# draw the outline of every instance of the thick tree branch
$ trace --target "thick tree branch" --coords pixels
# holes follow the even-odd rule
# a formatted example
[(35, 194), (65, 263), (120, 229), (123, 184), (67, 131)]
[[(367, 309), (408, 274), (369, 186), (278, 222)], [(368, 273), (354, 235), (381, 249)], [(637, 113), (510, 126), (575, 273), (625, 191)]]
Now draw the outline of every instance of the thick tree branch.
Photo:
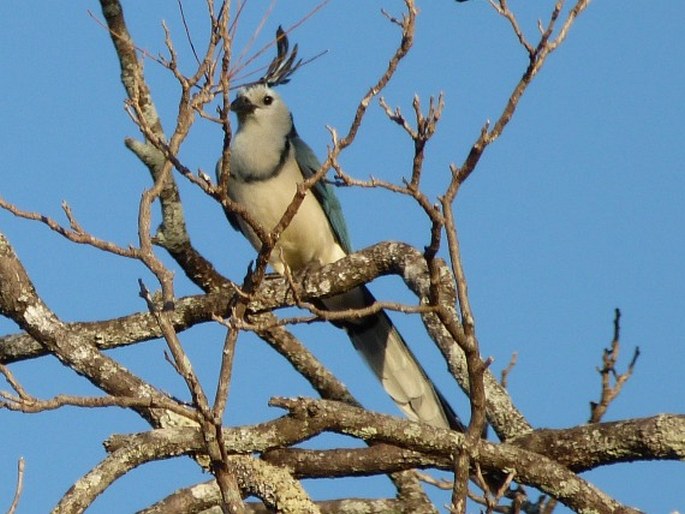
[(524, 447), (530, 451), (542, 453), (577, 473), (604, 465), (641, 460), (685, 460), (685, 415), (676, 415), (662, 414), (654, 417), (613, 422), (595, 423), (564, 429), (541, 429), (507, 441), (514, 445)]
[[(421, 253), (406, 244), (387, 242), (378, 244), (346, 257), (335, 263), (295, 278), (299, 294), (308, 301), (337, 294), (371, 281), (379, 275), (398, 274), (424, 304), (428, 304), (430, 285), (426, 261)], [(122, 344), (160, 337), (161, 333), (150, 313), (130, 316), (102, 323), (68, 325), (76, 334), (83, 330), (82, 337), (104, 348), (109, 348)], [(487, 369), (484, 374), (488, 419), (499, 435), (505, 439), (531, 430), (530, 426), (513, 404), (507, 392)], [(230, 289), (225, 289), (223, 293), (181, 299), (169, 314), (177, 330), (211, 319), (211, 314), (226, 315), (230, 299)], [(464, 357), (453, 337), (436, 314), (428, 312), (422, 315), (426, 327), (447, 360), (451, 370), (465, 391), (469, 391), (468, 373)], [(287, 280), (283, 278), (274, 278), (263, 282), (249, 303), (247, 309), (255, 313), (267, 312), (279, 307), (295, 305), (296, 299)], [(12, 345), (2, 345), (2, 352), (12, 348), (7, 357), (0, 353), (1, 363), (37, 355), (37, 348), (23, 337), (15, 335), (7, 339)], [(442, 302), (448, 310), (456, 301), (451, 275), (442, 263), (439, 272)], [(262, 335), (269, 337), (269, 331), (276, 328), (267, 323)], [(26, 344), (26, 349), (17, 349)]]
[[(260, 425), (223, 430), (228, 453), (244, 453), (264, 452), (263, 458), (275, 465), (286, 466), (296, 477), (305, 478), (382, 474), (414, 467), (429, 467), (451, 470), (454, 448), (463, 442), (463, 436), (445, 431), (438, 431), (404, 420), (348, 408), (336, 403), (300, 400), (279, 402), (288, 406), (294, 414)], [(684, 460), (685, 448), (681, 435), (685, 430), (685, 416), (662, 415), (655, 417), (611, 423), (602, 423), (556, 430), (537, 430), (503, 445), (481, 442), (478, 464), (484, 469), (515, 471), (517, 481), (544, 488), (543, 484), (567, 479), (566, 473), (558, 474), (559, 466), (579, 472), (605, 465), (637, 460)], [(159, 430), (134, 435), (114, 436), (108, 440), (107, 447), (111, 452), (123, 447), (144, 446), (158, 448), (155, 458), (163, 458), (184, 453), (202, 452), (203, 442), (198, 430), (188, 428)], [(386, 441), (369, 448), (321, 451), (317, 450), (283, 449), (327, 430), (336, 431), (371, 441)], [(537, 453), (542, 463), (527, 475), (516, 466), (526, 466), (537, 459), (532, 455)]]
[[(599, 467), (633, 461), (668, 460), (683, 460), (685, 456), (685, 445), (681, 435), (685, 430), (685, 415), (660, 415), (654, 417), (607, 423), (598, 423), (562, 429), (539, 429), (506, 443), (528, 451), (543, 454), (552, 460), (578, 473)], [(452, 466), (450, 453), (429, 453), (386, 444), (379, 444), (366, 448), (353, 448), (326, 450), (308, 450), (297, 448), (278, 448), (264, 452), (263, 458), (274, 464), (287, 466), (296, 477), (313, 478), (331, 476), (363, 476), (371, 474), (381, 474), (409, 468), (434, 468), (450, 470)]]
[[(0, 235), (0, 314), (10, 318), (63, 363), (111, 395), (149, 400), (150, 405), (159, 407), (172, 406), (174, 411), (185, 410), (187, 421), (195, 418), (193, 411), (183, 408), (179, 403), (134, 375), (114, 360), (102, 354), (91, 341), (82, 338), (80, 334), (71, 332), (68, 328), (44, 303), (38, 295), (25, 270), (4, 235)], [(133, 406), (135, 410), (156, 426), (162, 426), (168, 422), (168, 413), (159, 408)]]
[[(152, 312), (140, 312), (117, 318), (102, 321), (65, 323), (66, 328), (72, 333), (89, 342), (101, 350), (106, 350), (150, 340), (162, 337), (162, 332)], [(168, 314), (175, 331), (180, 332), (197, 324), (212, 321), (212, 315), (228, 316), (233, 289), (225, 288), (205, 295), (190, 296), (178, 299), (174, 303), (174, 308)], [(24, 332), (0, 337), (0, 364), (6, 364), (43, 356), (48, 353), (45, 348), (29, 335)]]
[[(159, 431), (153, 435), (147, 434), (143, 437), (135, 438), (128, 438), (126, 444), (118, 446), (110, 455), (84, 476), (68, 491), (53, 511), (56, 514), (79, 513), (86, 509), (94, 500), (101, 493), (117, 479), (136, 467), (147, 462), (190, 453), (187, 445), (179, 444), (178, 439), (163, 431)], [(265, 503), (279, 512), (296, 514), (301, 513), (319, 513), (318, 508), (311, 502), (299, 483), (292, 479), (287, 471), (256, 460), (246, 455), (233, 455), (227, 458), (227, 464), (236, 478), (238, 486), (245, 496), (255, 495), (261, 498)], [(181, 431), (193, 436), (193, 441), (197, 443), (194, 450), (200, 450), (206, 445), (198, 430)]]
[[(230, 454), (261, 452), (306, 439), (324, 431), (333, 431), (360, 438), (369, 442), (380, 442), (403, 447), (377, 446), (367, 449), (349, 449), (348, 456), (336, 451), (276, 450), (266, 453), (265, 458), (286, 466), (300, 477), (320, 477), (328, 470), (335, 470), (335, 476), (385, 473), (412, 465), (439, 467), (449, 467), (456, 448), (464, 443), (464, 436), (447, 430), (440, 430), (397, 418), (371, 413), (335, 402), (300, 399), (292, 400), (279, 399), (273, 402), (289, 409), (292, 415), (271, 422), (255, 426), (223, 430)], [(580, 512), (593, 508), (600, 512), (636, 512), (620, 505), (569, 471), (566, 465), (573, 467), (591, 452), (605, 461), (596, 460), (595, 465), (614, 463), (657, 455), (665, 459), (682, 459), (685, 454), (681, 434), (685, 425), (685, 416), (660, 416), (620, 423), (606, 423), (555, 431), (537, 431), (506, 444), (493, 444), (481, 440), (478, 449), (478, 464), (485, 470), (514, 472), (516, 481), (539, 488)], [(204, 443), (198, 429), (162, 429), (137, 435), (112, 437), (108, 442), (108, 450), (116, 452), (123, 448), (137, 448), (136, 454), (144, 453), (149, 460), (202, 451)], [(611, 448), (604, 444), (611, 440)]]
[(298, 478), (331, 478), (353, 476), (369, 476), (419, 468), (436, 468), (450, 471), (452, 467), (452, 455), (442, 455), (430, 454), (386, 444), (376, 444), (366, 448), (350, 448), (323, 450), (308, 450), (296, 448), (281, 448), (270, 450), (264, 453), (262, 458), (274, 465), (285, 466)]
[[(214, 481), (209, 481), (179, 490), (146, 509), (140, 511), (136, 514), (194, 514), (198, 513), (209, 514), (208, 509), (218, 506), (220, 499), (220, 492)], [(390, 499), (347, 498), (345, 499), (314, 502), (322, 514), (388, 514), (402, 511), (402, 504), (396, 500)], [(273, 514), (273, 510), (269, 509), (263, 503), (247, 502), (245, 506), (248, 513), (253, 514)]]
[[(334, 402), (299, 399), (276, 399), (271, 404), (287, 408), (293, 416), (307, 423), (313, 420), (323, 420), (329, 430), (360, 438), (370, 442), (384, 442), (432, 454), (437, 453), (452, 455), (455, 449), (463, 447), (464, 436), (458, 433), (368, 412)], [(638, 511), (621, 505), (610, 497), (566, 468), (540, 454), (526, 451), (505, 443), (497, 445), (481, 440), (477, 452), (479, 465), (485, 469), (502, 470), (514, 474), (518, 482), (532, 485), (559, 500), (570, 508), (583, 513), (637, 513)], [(412, 429), (407, 429), (407, 424), (412, 425)]]

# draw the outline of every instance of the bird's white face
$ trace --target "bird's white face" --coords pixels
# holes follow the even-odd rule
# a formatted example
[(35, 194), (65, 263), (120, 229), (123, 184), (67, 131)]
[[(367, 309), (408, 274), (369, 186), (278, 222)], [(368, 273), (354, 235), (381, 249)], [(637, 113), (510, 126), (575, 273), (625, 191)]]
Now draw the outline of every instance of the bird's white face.
[(289, 110), (278, 94), (272, 89), (265, 85), (257, 84), (244, 89), (240, 90), (236, 98), (231, 104), (231, 108), (237, 115), (241, 126), (253, 122), (259, 125), (272, 128), (277, 131), (284, 131), (284, 135), (288, 133), (290, 129), (291, 121)]
[(255, 177), (266, 177), (273, 172), (285, 156), (284, 152), (289, 148), (288, 137), (292, 130), (292, 119), (287, 107), (278, 94), (270, 88), (262, 84), (258, 84), (242, 89), (231, 104), (231, 109), (238, 115), (238, 129), (234, 134), (231, 143), (231, 168), (237, 177), (241, 173), (246, 176)]

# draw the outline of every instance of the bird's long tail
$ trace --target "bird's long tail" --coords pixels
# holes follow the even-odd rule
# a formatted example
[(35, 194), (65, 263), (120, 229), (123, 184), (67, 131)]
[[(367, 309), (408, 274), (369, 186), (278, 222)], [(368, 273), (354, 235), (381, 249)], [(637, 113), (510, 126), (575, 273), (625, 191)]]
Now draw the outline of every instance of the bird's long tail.
[[(382, 384), (386, 391), (406, 416), (412, 420), (424, 422), (435, 426), (464, 431), (464, 426), (444, 397), (431, 381), (385, 312), (381, 311), (377, 314), (359, 319), (335, 323), (345, 329), (356, 348)], [(363, 286), (343, 294), (324, 300), (325, 307), (331, 310), (339, 310), (365, 307), (374, 303), (375, 299), (369, 290)]]

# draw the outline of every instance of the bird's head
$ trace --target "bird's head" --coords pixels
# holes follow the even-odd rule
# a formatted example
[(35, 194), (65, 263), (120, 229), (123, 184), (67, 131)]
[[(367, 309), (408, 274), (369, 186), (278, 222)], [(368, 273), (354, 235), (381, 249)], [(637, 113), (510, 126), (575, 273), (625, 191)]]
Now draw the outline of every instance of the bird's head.
[(262, 84), (254, 84), (239, 91), (230, 108), (237, 114), (240, 127), (246, 127), (251, 124), (255, 124), (264, 128), (269, 127), (282, 131), (284, 135), (290, 132), (292, 125), (290, 112), (278, 93), (266, 85)]

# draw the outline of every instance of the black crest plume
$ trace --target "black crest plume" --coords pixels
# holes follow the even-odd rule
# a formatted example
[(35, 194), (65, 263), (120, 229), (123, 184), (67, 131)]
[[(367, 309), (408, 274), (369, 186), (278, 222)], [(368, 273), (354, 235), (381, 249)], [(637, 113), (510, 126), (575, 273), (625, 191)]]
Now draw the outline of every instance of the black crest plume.
[(276, 44), (277, 54), (270, 63), (266, 72), (260, 79), (243, 85), (243, 87), (247, 87), (258, 84), (263, 84), (270, 87), (286, 84), (290, 81), (291, 76), (304, 64), (301, 59), (297, 59), (298, 46), (296, 43), (290, 52), (289, 41), (287, 35), (280, 25), (276, 32)]
[(259, 81), (269, 86), (275, 86), (288, 83), (292, 75), (302, 64), (302, 59), (297, 60), (298, 45), (296, 43), (289, 54), (289, 43), (287, 35), (280, 25), (276, 32), (276, 38), (277, 54), (270, 64), (266, 73)]

